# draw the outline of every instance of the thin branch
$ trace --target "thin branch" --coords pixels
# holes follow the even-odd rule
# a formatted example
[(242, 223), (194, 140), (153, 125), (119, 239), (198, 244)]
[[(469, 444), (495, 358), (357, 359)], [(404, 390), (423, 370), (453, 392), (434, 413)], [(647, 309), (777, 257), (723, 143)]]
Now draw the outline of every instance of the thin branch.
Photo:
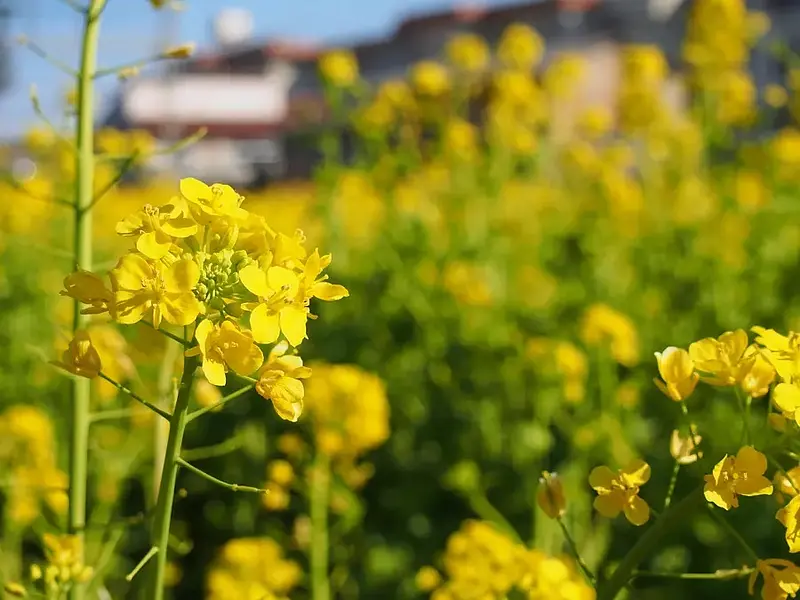
[(561, 516), (557, 516), (556, 520), (558, 523), (574, 557), (585, 576), (592, 584), (593, 586), (596, 585), (596, 577), (579, 552), (576, 542), (572, 537)]
[(192, 134), (178, 141), (171, 145), (154, 152), (153, 155), (165, 155), (174, 153), (198, 142), (207, 134), (207, 128), (203, 127)]
[(45, 197), (32, 193), (18, 180), (9, 173), (5, 173), (3, 176), (3, 180), (10, 185), (16, 190), (25, 194), (30, 198), (40, 202), (51, 204), (56, 204), (74, 208), (73, 203), (59, 197)]
[(133, 164), (140, 154), (137, 150), (125, 159), (112, 180), (97, 193), (95, 195), (89, 205), (83, 209), (83, 212), (87, 212), (93, 208), (111, 189), (119, 183), (119, 182), (130, 169), (131, 165)]
[(23, 36), (18, 40), (21, 45), (26, 47), (33, 53), (51, 64), (58, 69), (76, 79), (79, 73), (73, 68), (54, 57), (36, 43)]
[(155, 55), (113, 67), (102, 68), (97, 70), (94, 76), (95, 79), (117, 74), (122, 71), (129, 69), (139, 69), (146, 66), (170, 58), (160, 54), (155, 54)]
[(201, 460), (223, 456), (240, 448), (242, 444), (241, 440), (238, 435), (221, 443), (209, 446), (192, 449), (184, 450), (183, 455), (185, 460)]
[(119, 419), (129, 417), (134, 414), (133, 410), (129, 408), (125, 408), (121, 409), (117, 409), (95, 412), (97, 413), (90, 414), (89, 419), (91, 423), (94, 423), (102, 421)]
[(269, 492), (265, 489), (254, 487), (228, 483), (217, 478), (196, 467), (179, 457), (177, 460), (178, 464), (201, 477), (219, 486), (235, 492), (244, 492), (264, 494)]
[(252, 383), (224, 397), (217, 402), (209, 406), (197, 410), (191, 413), (187, 417), (187, 423), (188, 423), (201, 416), (207, 413), (223, 406), (229, 402), (238, 398), (254, 388), (254, 384)]
[(145, 324), (169, 338), (177, 342), (185, 347), (190, 347), (191, 343), (176, 335), (164, 329), (160, 328), (155, 328), (151, 322), (146, 321), (142, 320), (141, 323)]
[(88, 7), (80, 4), (74, 0), (60, 0), (63, 4), (67, 6), (76, 12), (80, 14), (86, 14)]
[(145, 555), (134, 568), (132, 571), (125, 576), (126, 581), (130, 582), (141, 570), (147, 563), (147, 562), (157, 554), (159, 550), (157, 546), (152, 546)]
[(633, 571), (632, 576), (646, 578), (664, 578), (694, 580), (726, 580), (746, 577), (754, 571), (754, 568), (748, 567), (744, 567), (739, 569), (721, 569), (711, 573), (682, 573), (660, 572), (637, 570)]
[(128, 388), (117, 382), (101, 372), (99, 376), (111, 384), (119, 390), (125, 393), (138, 402), (142, 404), (164, 419), (168, 421), (171, 419), (171, 414), (165, 411), (148, 401), (143, 399)]

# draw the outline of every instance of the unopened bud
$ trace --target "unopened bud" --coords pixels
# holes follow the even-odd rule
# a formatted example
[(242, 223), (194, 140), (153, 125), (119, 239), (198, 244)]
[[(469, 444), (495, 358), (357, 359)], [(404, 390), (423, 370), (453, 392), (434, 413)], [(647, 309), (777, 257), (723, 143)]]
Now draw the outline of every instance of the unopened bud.
[(162, 58), (173, 59), (182, 59), (190, 57), (193, 53), (195, 49), (195, 44), (191, 43), (167, 48), (162, 54)]
[(552, 519), (557, 519), (563, 516), (566, 511), (566, 500), (562, 482), (557, 474), (544, 471), (539, 481), (539, 487), (536, 498), (538, 505), (547, 516)]
[(118, 80), (125, 80), (130, 79), (137, 76), (140, 72), (140, 68), (137, 66), (133, 66), (131, 67), (127, 67), (119, 70), (118, 75)]

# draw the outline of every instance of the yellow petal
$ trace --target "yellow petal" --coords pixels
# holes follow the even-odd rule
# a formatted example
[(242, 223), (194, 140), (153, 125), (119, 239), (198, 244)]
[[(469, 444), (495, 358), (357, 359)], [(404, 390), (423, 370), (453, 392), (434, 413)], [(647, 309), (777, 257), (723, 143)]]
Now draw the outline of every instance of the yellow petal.
[(267, 274), (269, 287), (274, 291), (278, 291), (284, 289), (286, 290), (287, 297), (292, 298), (297, 293), (299, 282), (297, 275), (289, 269), (278, 266), (269, 267)]
[(302, 415), (303, 404), (304, 388), (302, 383), (296, 379), (289, 377), (281, 377), (273, 386), (271, 392), (271, 399), (276, 412), (282, 419), (294, 422)]
[(280, 319), (278, 314), (270, 311), (266, 304), (260, 304), (250, 313), (250, 325), (254, 340), (258, 343), (263, 344), (273, 343), (280, 336)]
[(736, 455), (735, 467), (736, 471), (748, 473), (748, 476), (761, 475), (767, 470), (767, 460), (764, 455), (751, 446), (743, 446)]
[(311, 296), (318, 298), (325, 301), (336, 301), (349, 296), (349, 292), (344, 286), (325, 282), (321, 282), (314, 284), (311, 290)]
[(267, 283), (267, 276), (265, 272), (260, 269), (257, 265), (248, 265), (238, 272), (239, 278), (247, 290), (259, 297), (264, 298), (268, 297), (273, 293)]
[(200, 311), (201, 305), (191, 292), (185, 292), (177, 294), (170, 294), (162, 300), (159, 306), (165, 320), (169, 323), (174, 325), (183, 326), (188, 325), (195, 321)]
[(775, 388), (773, 392), (772, 399), (774, 403), (782, 412), (793, 413), (800, 408), (800, 388), (793, 384), (785, 383), (779, 383)]
[(211, 198), (212, 194), (211, 189), (208, 185), (195, 178), (187, 178), (181, 179), (179, 186), (181, 194), (188, 200), (196, 202)]
[(735, 490), (737, 494), (744, 496), (771, 495), (773, 492), (773, 485), (770, 480), (763, 476), (752, 476), (738, 482)]
[(264, 358), (261, 350), (256, 344), (251, 344), (246, 352), (225, 353), (225, 357), (226, 361), (232, 370), (238, 374), (246, 376), (252, 374), (262, 366)]
[(598, 491), (610, 490), (614, 481), (618, 477), (608, 466), (598, 466), (592, 470), (589, 476), (589, 483), (592, 488)]
[(288, 342), (295, 347), (301, 344), (306, 337), (307, 310), (303, 306), (291, 305), (281, 310), (280, 315), (280, 327)]
[(142, 288), (142, 279), (151, 279), (154, 275), (154, 270), (144, 257), (137, 253), (130, 252), (121, 257), (117, 265), (111, 272), (111, 276), (115, 289), (138, 290)]
[(189, 218), (174, 218), (163, 223), (161, 227), (164, 233), (173, 237), (179, 238), (181, 239), (189, 237), (197, 233), (198, 229), (198, 224)]
[(640, 486), (645, 484), (649, 480), (651, 472), (650, 466), (645, 462), (641, 460), (635, 460), (621, 471), (621, 475), (623, 479), (628, 486)]
[(609, 518), (616, 518), (623, 509), (624, 503), (623, 495), (619, 492), (615, 492), (599, 495), (594, 499), (593, 503), (594, 509), (603, 516)]
[(203, 373), (208, 381), (212, 384), (220, 387), (225, 385), (226, 381), (226, 373), (224, 364), (220, 362), (207, 359), (204, 359), (202, 366)]
[(187, 259), (182, 259), (174, 263), (168, 268), (164, 274), (165, 285), (168, 292), (188, 292), (194, 289), (199, 281), (200, 273), (200, 268), (194, 261)]
[(197, 340), (200, 350), (204, 355), (206, 351), (206, 343), (208, 336), (214, 329), (213, 323), (209, 319), (204, 319), (197, 327), (195, 331), (195, 339)]
[(136, 241), (136, 247), (139, 252), (151, 259), (158, 260), (162, 258), (168, 254), (172, 246), (172, 242), (170, 238), (164, 235), (160, 235), (154, 231), (142, 234)]
[(624, 508), (624, 512), (626, 517), (633, 525), (640, 526), (644, 524), (649, 520), (650, 514), (650, 510), (648, 504), (643, 499), (638, 496), (634, 496)]

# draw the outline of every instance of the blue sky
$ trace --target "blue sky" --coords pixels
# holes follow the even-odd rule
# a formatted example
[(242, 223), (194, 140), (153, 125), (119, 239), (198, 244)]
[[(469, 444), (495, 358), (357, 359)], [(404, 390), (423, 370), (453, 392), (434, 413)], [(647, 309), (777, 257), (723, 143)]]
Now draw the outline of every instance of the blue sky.
[[(194, 42), (203, 47), (212, 44), (210, 25), (214, 16), (223, 8), (234, 7), (248, 9), (253, 15), (255, 37), (264, 39), (272, 37), (332, 42), (381, 35), (390, 31), (396, 23), (411, 14), (441, 10), (458, 3), (451, 0), (263, 0), (185, 0), (185, 9), (179, 12), (153, 10), (146, 0), (110, 0), (104, 18), (100, 49), (102, 67), (130, 62), (153, 53), (168, 39), (175, 43)], [(30, 86), (36, 84), (43, 109), (58, 123), (60, 101), (69, 86), (69, 78), (60, 74), (55, 68), (26, 49), (12, 44), (13, 78), (12, 88), (0, 97), (0, 138), (15, 137), (37, 121), (29, 102)], [(59, 0), (15, 0), (16, 16), (11, 19), (11, 37), (23, 34), (63, 61), (75, 65), (78, 58), (80, 27), (80, 18)], [(101, 111), (117, 84), (113, 77), (99, 84)], [(515, 4), (521, 0), (484, 0), (483, 5)]]

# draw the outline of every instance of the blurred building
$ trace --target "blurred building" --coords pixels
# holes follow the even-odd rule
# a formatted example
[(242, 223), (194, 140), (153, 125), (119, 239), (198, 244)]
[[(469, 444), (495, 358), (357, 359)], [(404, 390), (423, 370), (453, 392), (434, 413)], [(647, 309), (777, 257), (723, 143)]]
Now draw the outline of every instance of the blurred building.
[[(298, 135), (307, 126), (324, 124), (326, 114), (315, 61), (326, 48), (310, 43), (252, 40), (252, 22), (246, 12), (228, 10), (215, 21), (216, 47), (158, 75), (134, 79), (124, 84), (105, 125), (120, 128), (145, 128), (166, 145), (205, 126), (209, 134), (200, 142), (176, 154), (164, 156), (150, 167), (243, 185), (307, 176), (318, 158), (314, 149)], [(464, 7), (438, 13), (413, 16), (403, 22), (386, 38), (364, 41), (349, 46), (358, 59), (363, 78), (371, 83), (402, 77), (415, 62), (440, 57), (449, 38), (461, 33), (477, 33), (493, 45), (510, 23), (529, 23), (546, 41), (543, 68), (561, 51), (580, 52), (589, 64), (578, 104), (569, 107), (574, 113), (589, 105), (612, 106), (619, 80), (619, 52), (622, 44), (643, 43), (659, 45), (673, 67), (679, 67), (681, 42), (691, 0), (529, 0), (518, 4), (490, 9)], [(753, 59), (761, 79), (770, 80), (778, 76), (761, 56)], [(666, 88), (671, 102), (679, 106), (685, 101), (677, 78)], [(781, 10), (781, 0), (757, 0), (757, 8)], [(800, 27), (789, 29), (789, 35), (800, 36)], [(567, 127), (570, 115), (561, 115)]]

